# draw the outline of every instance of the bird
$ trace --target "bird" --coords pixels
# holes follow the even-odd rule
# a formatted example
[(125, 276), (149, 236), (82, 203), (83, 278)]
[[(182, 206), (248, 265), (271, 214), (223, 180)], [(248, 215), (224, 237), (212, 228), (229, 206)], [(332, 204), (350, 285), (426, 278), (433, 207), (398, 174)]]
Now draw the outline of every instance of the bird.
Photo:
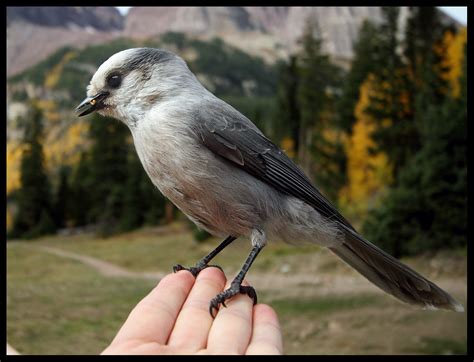
[(445, 291), (429, 280), (364, 238), (318, 189), (297, 165), (249, 119), (229, 104), (217, 97), (202, 84), (179, 55), (164, 49), (142, 47), (126, 49), (112, 55), (100, 65), (87, 86), (87, 97), (75, 108), (79, 117), (95, 112), (121, 121), (129, 128), (137, 154), (152, 183), (194, 223), (211, 234), (224, 239), (217, 247), (190, 268), (178, 264), (173, 267), (174, 272), (186, 269), (196, 277), (216, 255), (239, 237), (248, 238), (252, 247), (239, 272), (225, 290), (215, 296), (209, 303), (209, 311), (214, 318), (221, 306), (235, 295), (246, 294), (257, 304), (257, 294), (253, 287), (242, 283), (253, 262), (269, 240), (280, 240), (291, 243), (297, 241), (313, 243), (328, 249), (380, 289), (406, 303), (429, 309), (464, 310), (463, 306)]

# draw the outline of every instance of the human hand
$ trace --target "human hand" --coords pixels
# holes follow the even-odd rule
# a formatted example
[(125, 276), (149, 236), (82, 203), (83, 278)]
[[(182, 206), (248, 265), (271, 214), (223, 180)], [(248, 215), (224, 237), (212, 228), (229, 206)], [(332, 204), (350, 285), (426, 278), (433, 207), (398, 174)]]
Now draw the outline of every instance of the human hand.
[(264, 304), (253, 305), (252, 300), (246, 295), (238, 295), (226, 302), (227, 308), (221, 307), (214, 320), (209, 313), (209, 302), (217, 294), (223, 290), (226, 282), (225, 274), (217, 268), (209, 267), (200, 272), (196, 279), (187, 271), (183, 270), (166, 276), (159, 283), (131, 312), (128, 318), (112, 342), (101, 354), (153, 355), (162, 354), (282, 354), (282, 338), (277, 315), (272, 308)]

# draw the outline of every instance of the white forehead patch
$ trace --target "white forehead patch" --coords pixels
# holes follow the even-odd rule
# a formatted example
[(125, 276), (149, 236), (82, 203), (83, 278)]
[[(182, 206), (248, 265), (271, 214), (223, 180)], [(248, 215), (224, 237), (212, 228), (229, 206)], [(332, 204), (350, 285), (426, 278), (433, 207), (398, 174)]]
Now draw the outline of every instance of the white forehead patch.
[(90, 83), (91, 83), (88, 89), (95, 89), (96, 90), (102, 88), (105, 84), (105, 76), (111, 69), (118, 68), (124, 65), (129, 58), (131, 54), (137, 50), (137, 48), (132, 48), (114, 54), (103, 63), (100, 66), (93, 76)]

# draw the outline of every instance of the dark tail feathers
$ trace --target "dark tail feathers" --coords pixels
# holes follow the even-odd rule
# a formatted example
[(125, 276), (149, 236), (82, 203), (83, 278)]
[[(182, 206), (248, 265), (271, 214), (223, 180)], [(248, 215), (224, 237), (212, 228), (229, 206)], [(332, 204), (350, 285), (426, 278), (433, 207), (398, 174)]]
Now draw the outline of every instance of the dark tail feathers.
[(440, 308), (463, 312), (464, 310), (463, 306), (447, 293), (436, 285), (396, 259), (363, 238), (354, 231), (341, 225), (344, 230), (345, 238), (344, 243), (336, 247), (330, 247), (330, 250), (359, 272), (370, 281), (386, 292), (407, 303), (421, 306), (428, 309)]

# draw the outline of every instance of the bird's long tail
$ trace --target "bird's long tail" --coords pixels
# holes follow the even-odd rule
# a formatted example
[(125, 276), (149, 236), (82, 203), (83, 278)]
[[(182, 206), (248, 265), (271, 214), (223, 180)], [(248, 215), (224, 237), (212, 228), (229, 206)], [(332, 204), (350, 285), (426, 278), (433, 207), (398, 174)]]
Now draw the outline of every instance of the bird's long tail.
[(343, 243), (336, 247), (328, 248), (349, 265), (354, 268), (370, 281), (383, 290), (404, 302), (421, 306), (425, 308), (432, 309), (440, 308), (463, 312), (464, 310), (463, 306), (447, 293), (436, 285), (396, 259), (363, 238), (353, 230), (341, 225), (343, 227), (345, 236)]

